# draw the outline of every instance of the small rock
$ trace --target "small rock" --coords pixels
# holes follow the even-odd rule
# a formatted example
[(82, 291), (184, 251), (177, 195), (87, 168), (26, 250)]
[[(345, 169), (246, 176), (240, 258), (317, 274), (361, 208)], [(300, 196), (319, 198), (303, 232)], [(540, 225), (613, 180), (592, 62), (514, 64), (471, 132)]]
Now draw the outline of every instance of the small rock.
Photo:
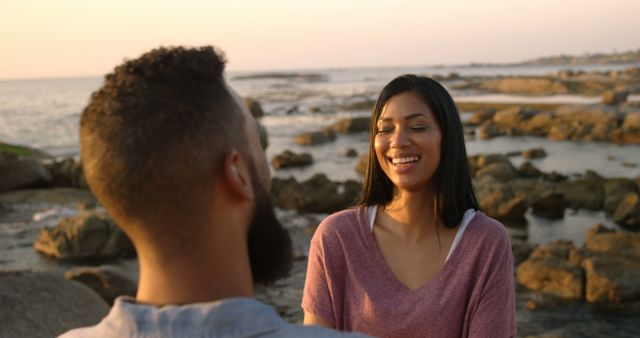
[(244, 101), (245, 105), (247, 106), (253, 117), (257, 119), (262, 117), (264, 116), (264, 112), (260, 103), (256, 100), (252, 98), (245, 98)]
[(543, 158), (547, 156), (547, 154), (545, 150), (541, 148), (536, 148), (532, 149), (526, 150), (521, 153), (521, 156), (528, 159), (536, 159)]
[(135, 297), (137, 290), (137, 281), (125, 270), (117, 266), (109, 265), (103, 265), (98, 267), (74, 267), (65, 272), (64, 277), (69, 280), (74, 280), (88, 286), (95, 291), (108, 303), (112, 305), (115, 299), (119, 296), (125, 295)]
[(564, 217), (564, 213), (565, 205), (564, 195), (559, 193), (549, 193), (537, 200), (531, 205), (533, 214), (543, 217), (553, 219), (560, 219)]
[(358, 156), (358, 154), (356, 150), (352, 148), (348, 148), (343, 151), (343, 155), (346, 157), (353, 158)]
[(272, 160), (272, 166), (276, 169), (288, 168), (295, 167), (302, 167), (311, 165), (313, 163), (313, 159), (311, 155), (307, 153), (296, 154), (286, 149), (284, 152), (275, 156)]
[(336, 134), (334, 130), (330, 128), (325, 128), (321, 130), (314, 132), (308, 132), (299, 134), (294, 137), (294, 143), (301, 145), (317, 145), (335, 141), (336, 137)]

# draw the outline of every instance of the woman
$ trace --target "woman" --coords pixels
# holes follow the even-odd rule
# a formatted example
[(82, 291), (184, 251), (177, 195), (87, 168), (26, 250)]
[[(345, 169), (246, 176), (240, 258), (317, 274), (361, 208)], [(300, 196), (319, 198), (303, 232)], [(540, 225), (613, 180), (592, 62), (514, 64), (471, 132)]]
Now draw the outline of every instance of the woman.
[(462, 128), (458, 112), (451, 97), (439, 83), (429, 78), (406, 74), (393, 80), (382, 91), (374, 107), (371, 125), (369, 160), (360, 207), (332, 214), (321, 223), (312, 239), (307, 276), (302, 304), (305, 324), (316, 324), (344, 331), (357, 331), (380, 337), (510, 337), (516, 335), (515, 318), (515, 287), (513, 279), (513, 259), (508, 236), (502, 224), (479, 212), (469, 172)]

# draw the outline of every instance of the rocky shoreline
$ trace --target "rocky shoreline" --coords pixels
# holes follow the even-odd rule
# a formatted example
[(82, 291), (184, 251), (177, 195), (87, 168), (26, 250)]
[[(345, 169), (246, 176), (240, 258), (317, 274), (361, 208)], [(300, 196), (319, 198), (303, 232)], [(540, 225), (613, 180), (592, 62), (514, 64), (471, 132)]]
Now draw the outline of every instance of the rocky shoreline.
[[(635, 320), (640, 310), (640, 178), (604, 177), (592, 171), (577, 175), (541, 171), (532, 162), (547, 155), (544, 149), (535, 148), (507, 154), (481, 154), (468, 157), (481, 210), (502, 222), (511, 230), (512, 249), (516, 260), (518, 326), (520, 337), (570, 337), (631, 336), (640, 331), (640, 324)], [(70, 328), (99, 320), (117, 295), (134, 295), (138, 272), (135, 255), (130, 242), (99, 205), (87, 187), (78, 158), (56, 159), (36, 149), (0, 143), (0, 216), (18, 206), (38, 203), (78, 206), (74, 214), (63, 218), (53, 228), (42, 228), (33, 240), (33, 250), (65, 264), (65, 282), (58, 272), (0, 272), (2, 303), (29, 313), (28, 320), (37, 320), (44, 310), (56, 307), (73, 309), (47, 318), (61, 318), (58, 322), (48, 320), (25, 336), (50, 336)], [(549, 77), (463, 78), (452, 76), (442, 79), (457, 87), (474, 91), (510, 93), (533, 95), (552, 93), (599, 93), (603, 103), (595, 105), (519, 105), (515, 104), (459, 103), (460, 110), (470, 114), (464, 121), (467, 137), (483, 139), (501, 136), (534, 136), (560, 140), (640, 144), (640, 104), (626, 101), (630, 95), (640, 94), (640, 68), (614, 73), (557, 74)], [(306, 180), (277, 177), (272, 180), (272, 198), (294, 241), (295, 261), (290, 276), (272, 285), (257, 287), (257, 297), (273, 305), (289, 322), (300, 323), (302, 318), (300, 303), (306, 270), (308, 245), (316, 226), (324, 215), (352, 206), (360, 191), (361, 180), (336, 181), (321, 173)], [(567, 240), (538, 245), (530, 243), (523, 228), (527, 212), (546, 219), (562, 219), (567, 210), (592, 210), (605, 212), (620, 228), (615, 230), (594, 224), (581, 247)], [(282, 152), (271, 159), (274, 170), (305, 167), (313, 163), (312, 146), (330, 143), (346, 134), (368, 132), (369, 117), (353, 117), (339, 120), (318, 130), (293, 136), (291, 143), (308, 147), (309, 153)], [(54, 299), (48, 303), (41, 299), (37, 309), (18, 306), (26, 293), (24, 285)], [(258, 101), (247, 99), (246, 103), (257, 118), (266, 115)], [(12, 314), (13, 332), (30, 332), (23, 320)], [(371, 107), (371, 101), (338, 107), (344, 110)], [(354, 149), (337, 150), (343, 156), (358, 157)], [(362, 174), (367, 154), (359, 157), (357, 170)], [(268, 147), (266, 129), (261, 127), (262, 147)], [(65, 315), (70, 313), (82, 322), (70, 321)], [(0, 316), (15, 309), (6, 305)], [(519, 167), (513, 164), (515, 157), (522, 161)]]

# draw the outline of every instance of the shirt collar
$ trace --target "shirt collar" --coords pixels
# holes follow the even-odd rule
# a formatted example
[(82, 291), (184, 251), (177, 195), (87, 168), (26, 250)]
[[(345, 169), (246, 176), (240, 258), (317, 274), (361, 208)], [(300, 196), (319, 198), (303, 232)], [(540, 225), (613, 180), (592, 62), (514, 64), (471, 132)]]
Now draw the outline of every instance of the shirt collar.
[(158, 306), (136, 303), (135, 299), (130, 297), (119, 297), (115, 301), (109, 315), (101, 322), (108, 329), (122, 335), (141, 335), (161, 332), (170, 336), (232, 337), (247, 337), (281, 329), (287, 325), (277, 314), (274, 308), (251, 298), (231, 298), (209, 303), (198, 303), (186, 305), (174, 305)]

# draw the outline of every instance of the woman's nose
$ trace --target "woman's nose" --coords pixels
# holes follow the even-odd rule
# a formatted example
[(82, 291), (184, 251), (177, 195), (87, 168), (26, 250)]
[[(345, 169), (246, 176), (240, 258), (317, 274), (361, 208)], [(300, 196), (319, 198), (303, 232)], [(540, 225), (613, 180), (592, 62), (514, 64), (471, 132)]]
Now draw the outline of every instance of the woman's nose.
[(393, 148), (399, 148), (404, 147), (409, 145), (408, 133), (403, 129), (405, 128), (397, 128), (393, 134), (392, 134), (390, 142), (390, 147)]

